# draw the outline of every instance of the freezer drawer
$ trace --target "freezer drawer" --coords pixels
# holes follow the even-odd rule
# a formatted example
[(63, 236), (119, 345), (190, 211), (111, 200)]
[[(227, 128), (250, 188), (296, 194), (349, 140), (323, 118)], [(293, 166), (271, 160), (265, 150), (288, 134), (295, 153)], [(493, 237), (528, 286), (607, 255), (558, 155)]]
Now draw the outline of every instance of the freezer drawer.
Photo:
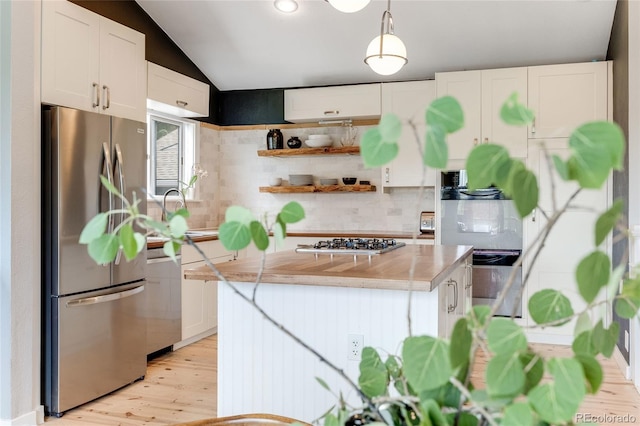
[(111, 392), (138, 379), (143, 378), (146, 372), (146, 327), (142, 312), (145, 281), (72, 296), (51, 299), (53, 319), (52, 326), (48, 331), (45, 367), (52, 370), (45, 373), (49, 381), (45, 385), (45, 408), (50, 414), (59, 415), (65, 411)]

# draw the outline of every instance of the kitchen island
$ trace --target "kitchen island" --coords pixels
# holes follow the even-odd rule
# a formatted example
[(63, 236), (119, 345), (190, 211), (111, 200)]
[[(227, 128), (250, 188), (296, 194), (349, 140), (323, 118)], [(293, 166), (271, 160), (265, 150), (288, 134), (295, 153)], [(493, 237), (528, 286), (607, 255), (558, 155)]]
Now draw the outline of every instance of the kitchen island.
[[(390, 354), (400, 354), (402, 341), (408, 334), (407, 307), (410, 293), (412, 333), (447, 336), (457, 318), (463, 315), (470, 298), (472, 246), (440, 246), (408, 245), (380, 255), (366, 256), (315, 254), (287, 251), (268, 254), (256, 297), (257, 302), (265, 311), (357, 381), (360, 348), (353, 345), (359, 343), (376, 348), (384, 359)], [(285, 334), (263, 318), (257, 310), (239, 297), (226, 285), (220, 283), (218, 290), (218, 416), (252, 412), (268, 412), (289, 416), (311, 422), (337, 402), (336, 397), (318, 384), (315, 377), (321, 377), (336, 394), (342, 392), (349, 403), (358, 404), (357, 397), (343, 379)], [(261, 259), (250, 258), (218, 265), (220, 272), (243, 293), (250, 296), (260, 271)], [(190, 279), (217, 281), (217, 277), (206, 267), (185, 271), (185, 278)], [(409, 272), (415, 256), (416, 266), (412, 280)]]

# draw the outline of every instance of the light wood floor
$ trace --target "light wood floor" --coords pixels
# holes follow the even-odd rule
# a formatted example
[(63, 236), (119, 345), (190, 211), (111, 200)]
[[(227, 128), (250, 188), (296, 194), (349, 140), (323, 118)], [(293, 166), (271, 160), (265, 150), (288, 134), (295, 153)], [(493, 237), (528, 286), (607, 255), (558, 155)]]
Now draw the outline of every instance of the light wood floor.
[[(160, 357), (149, 363), (146, 378), (104, 397), (68, 412), (60, 419), (46, 417), (46, 422), (53, 426), (108, 425), (139, 426), (168, 425), (176, 423), (215, 417), (216, 413), (217, 337), (215, 335)], [(640, 425), (640, 396), (631, 382), (625, 380), (614, 361), (602, 358), (605, 378), (601, 389), (597, 396), (587, 396), (579, 412), (584, 415), (601, 416), (606, 420), (616, 420), (612, 416), (632, 415), (636, 417), (635, 423)], [(544, 345), (536, 345), (537, 349), (544, 352), (546, 356), (570, 356), (571, 350), (567, 347)], [(482, 372), (485, 365), (485, 360), (481, 356), (474, 370), (474, 383), (478, 384), (482, 382)], [(600, 424), (621, 424), (614, 421), (600, 421)]]

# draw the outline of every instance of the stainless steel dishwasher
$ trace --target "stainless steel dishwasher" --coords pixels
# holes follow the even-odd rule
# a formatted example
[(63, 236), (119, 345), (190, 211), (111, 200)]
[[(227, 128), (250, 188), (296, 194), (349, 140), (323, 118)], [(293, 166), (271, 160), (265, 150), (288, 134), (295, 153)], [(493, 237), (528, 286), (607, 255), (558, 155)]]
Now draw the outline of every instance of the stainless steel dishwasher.
[(181, 319), (182, 315), (181, 308), (181, 256), (177, 255), (177, 263), (165, 255), (162, 248), (147, 249), (147, 280), (145, 292), (144, 315), (147, 321), (147, 355), (163, 350), (171, 350), (172, 345), (181, 340)]

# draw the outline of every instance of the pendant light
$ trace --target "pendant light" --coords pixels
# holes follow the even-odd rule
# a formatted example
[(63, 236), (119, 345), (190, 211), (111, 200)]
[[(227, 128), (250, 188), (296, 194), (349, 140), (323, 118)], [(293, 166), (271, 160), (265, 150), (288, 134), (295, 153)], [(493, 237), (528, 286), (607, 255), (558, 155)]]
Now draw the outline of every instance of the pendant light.
[(326, 0), (336, 9), (342, 12), (347, 13), (351, 13), (356, 12), (362, 9), (367, 6), (370, 0)]
[(298, 6), (297, 2), (294, 0), (275, 0), (274, 3), (275, 8), (280, 11), (284, 13), (291, 13), (297, 10)]
[[(373, 39), (370, 43), (366, 52), (365, 63), (369, 65), (374, 72), (383, 75), (390, 75), (397, 72), (408, 62), (406, 48), (404, 44), (398, 37), (394, 35), (393, 19), (390, 10), (390, 0), (388, 0), (387, 7), (382, 17), (380, 35)], [(385, 21), (386, 23), (386, 32), (385, 29)]]

